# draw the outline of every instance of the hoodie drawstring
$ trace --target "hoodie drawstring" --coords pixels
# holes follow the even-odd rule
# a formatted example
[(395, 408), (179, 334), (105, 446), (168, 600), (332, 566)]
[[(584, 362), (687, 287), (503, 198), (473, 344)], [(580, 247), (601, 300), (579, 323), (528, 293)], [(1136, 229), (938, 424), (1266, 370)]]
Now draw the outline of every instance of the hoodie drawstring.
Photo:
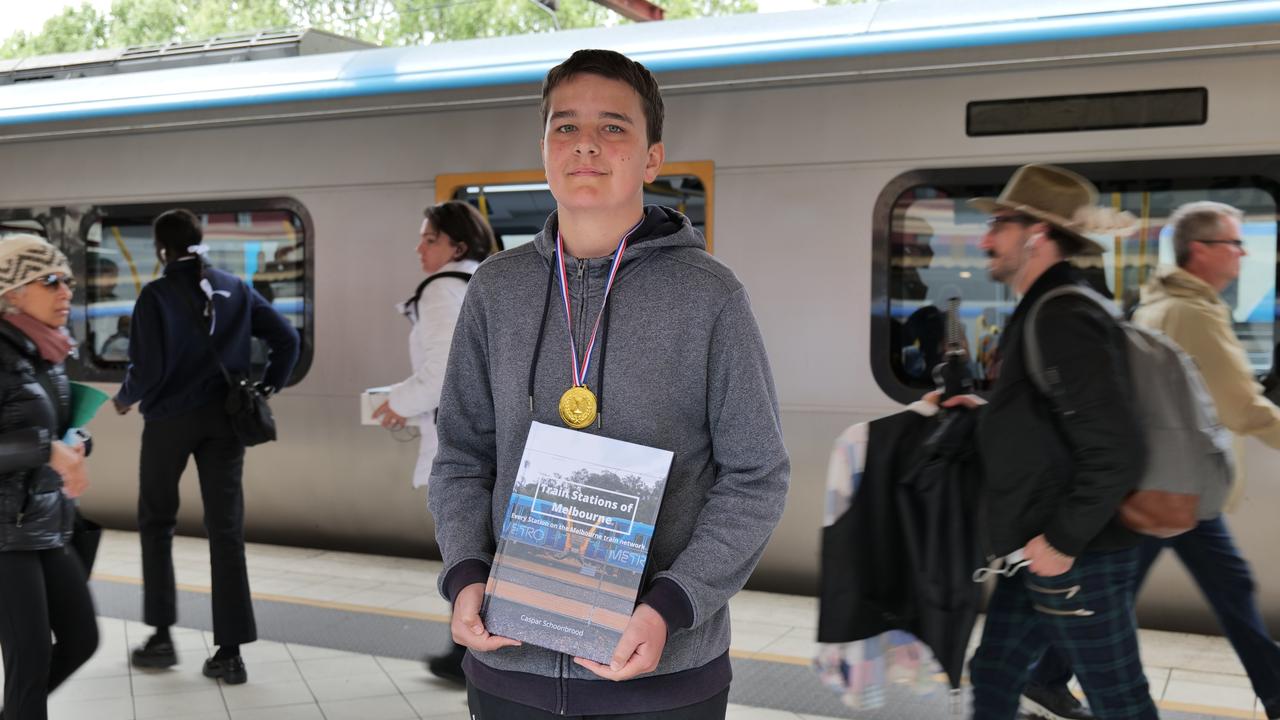
[[(531, 361), (528, 382), (528, 393), (530, 413), (534, 412), (534, 401), (536, 373), (540, 356), (540, 350), (545, 336), (546, 324), (555, 282), (556, 272), (553, 266), (549, 273), (542, 315)], [(612, 306), (606, 303), (602, 324), (600, 343), (600, 360), (597, 377), (597, 429), (601, 428), (604, 409), (604, 375), (607, 352), (607, 346)]]
[(545, 296), (544, 305), (530, 368), (528, 383), (528, 389), (529, 407), (532, 415), (534, 409), (534, 400), (536, 373), (545, 332), (545, 325), (547, 320), (555, 277), (555, 271), (553, 267), (549, 274)]

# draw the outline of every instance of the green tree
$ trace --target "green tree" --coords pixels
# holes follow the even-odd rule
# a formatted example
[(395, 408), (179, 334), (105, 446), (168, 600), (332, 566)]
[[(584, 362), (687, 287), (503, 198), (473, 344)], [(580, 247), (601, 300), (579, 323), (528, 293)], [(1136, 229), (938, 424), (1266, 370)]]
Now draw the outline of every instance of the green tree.
[[(620, 24), (630, 22), (590, 0), (560, 0), (555, 18), (533, 0), (115, 0), (105, 15), (87, 3), (69, 8), (46, 22), (40, 33), (30, 34), (19, 31), (0, 44), (0, 57), (16, 57), (206, 38), (237, 32), (286, 27), (312, 27), (382, 45), (401, 45), (540, 32)], [(668, 19), (755, 12), (757, 0), (662, 0)]]
[(39, 33), (29, 34), (23, 31), (16, 32), (0, 44), (0, 57), (21, 57), (90, 50), (105, 47), (107, 18), (99, 13), (91, 3), (85, 2), (78, 7), (68, 7), (60, 14), (46, 21)]
[(665, 18), (669, 20), (750, 13), (758, 12), (758, 6), (756, 0), (660, 0), (656, 3), (663, 7), (665, 11)]

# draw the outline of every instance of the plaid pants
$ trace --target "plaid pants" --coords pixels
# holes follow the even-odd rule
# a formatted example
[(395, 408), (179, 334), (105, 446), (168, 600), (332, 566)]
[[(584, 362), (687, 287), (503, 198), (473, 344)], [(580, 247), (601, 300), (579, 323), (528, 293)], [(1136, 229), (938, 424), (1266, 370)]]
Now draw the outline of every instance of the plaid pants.
[(1027, 681), (1032, 663), (1052, 644), (1070, 660), (1097, 720), (1154, 720), (1158, 718), (1139, 656), (1133, 602), (1139, 552), (1137, 548), (1115, 552), (1083, 554), (1068, 573), (1055, 577), (1042, 577), (1023, 571), (1011, 578), (1001, 577), (991, 598), (981, 644), (969, 666), (974, 692), (974, 720), (1013, 720), (1017, 715), (1019, 697)]

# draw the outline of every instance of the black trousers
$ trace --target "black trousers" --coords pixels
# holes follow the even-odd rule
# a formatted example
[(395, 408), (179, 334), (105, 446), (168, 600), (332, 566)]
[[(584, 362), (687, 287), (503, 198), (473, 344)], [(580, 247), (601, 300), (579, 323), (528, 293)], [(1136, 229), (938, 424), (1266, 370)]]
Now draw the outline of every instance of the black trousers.
[(179, 500), (178, 483), (190, 457), (195, 457), (203, 503), (204, 523), (210, 546), (214, 640), (217, 645), (249, 643), (257, 639), (244, 547), (244, 512), (242, 477), (245, 448), (234, 433), (220, 401), (177, 416), (146, 422), (142, 436), (138, 512), (144, 583), (144, 623), (154, 626), (170, 626), (177, 622), (176, 591), (172, 550)]
[(95, 613), (84, 570), (78, 558), (64, 548), (38, 551), (0, 552), (0, 641), (5, 673), (3, 720), (45, 720), (47, 716), (47, 696), (93, 655), (99, 639)]
[(567, 716), (557, 715), (499, 698), (479, 690), (469, 682), (467, 688), (469, 709), (472, 720), (632, 720), (724, 720), (727, 710), (728, 688), (709, 699), (692, 705), (667, 711), (609, 715)]

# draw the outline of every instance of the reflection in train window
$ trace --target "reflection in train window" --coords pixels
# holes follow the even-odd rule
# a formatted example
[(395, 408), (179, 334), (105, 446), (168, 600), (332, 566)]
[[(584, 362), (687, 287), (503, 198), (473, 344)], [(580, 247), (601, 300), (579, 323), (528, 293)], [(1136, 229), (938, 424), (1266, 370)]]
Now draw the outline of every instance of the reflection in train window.
[[(931, 388), (931, 369), (941, 361), (945, 340), (945, 309), (950, 298), (960, 298), (960, 319), (975, 376), (987, 387), (993, 379), (999, 334), (1017, 302), (1007, 287), (991, 280), (986, 271), (987, 257), (978, 247), (984, 233), (986, 216), (965, 204), (970, 197), (999, 194), (1001, 185), (955, 184), (916, 185), (897, 195), (889, 222), (888, 272), (889, 362), (895, 376), (907, 388)], [(1257, 178), (1215, 176), (1172, 182), (1156, 179), (1095, 179), (1105, 203), (1132, 213), (1141, 223), (1132, 236), (1096, 237), (1107, 248), (1104, 256), (1077, 260), (1087, 280), (1127, 310), (1139, 301), (1139, 290), (1158, 264), (1174, 264), (1171, 230), (1165, 223), (1175, 207), (1196, 200), (1215, 200), (1244, 210), (1244, 237), (1246, 252), (1239, 279), (1222, 294), (1232, 313), (1235, 329), (1256, 372), (1269, 370), (1276, 342), (1277, 187)]]
[[(82, 355), (99, 367), (123, 369), (127, 363), (131, 313), (142, 286), (161, 275), (163, 267), (156, 254), (151, 224), (156, 214), (168, 207), (140, 212), (123, 211), (118, 214), (107, 208), (99, 221), (89, 228), (86, 246), (86, 336), (82, 343)], [(237, 210), (233, 204), (225, 204), (217, 210), (194, 210), (202, 222), (208, 263), (242, 278), (282, 313), (301, 334), (305, 348), (310, 346), (305, 286), (306, 249), (304, 221), (297, 213), (284, 209)], [(250, 351), (255, 373), (261, 370), (267, 358), (266, 344), (255, 338)], [(302, 373), (295, 371), (295, 383)]]
[[(509, 249), (528, 242), (541, 230), (547, 218), (556, 207), (541, 170), (517, 172), (437, 176), (437, 201), (463, 200), (477, 207), (489, 220), (502, 248)], [(713, 166), (711, 162), (665, 163), (658, 178), (644, 188), (644, 204), (671, 207), (687, 216), (694, 227), (702, 231), (707, 240), (708, 250), (712, 250), (712, 189)]]
[(15, 235), (34, 235), (42, 237), (46, 237), (46, 233), (43, 227), (38, 221), (32, 220), (24, 220), (4, 218), (0, 218), (0, 240)]

